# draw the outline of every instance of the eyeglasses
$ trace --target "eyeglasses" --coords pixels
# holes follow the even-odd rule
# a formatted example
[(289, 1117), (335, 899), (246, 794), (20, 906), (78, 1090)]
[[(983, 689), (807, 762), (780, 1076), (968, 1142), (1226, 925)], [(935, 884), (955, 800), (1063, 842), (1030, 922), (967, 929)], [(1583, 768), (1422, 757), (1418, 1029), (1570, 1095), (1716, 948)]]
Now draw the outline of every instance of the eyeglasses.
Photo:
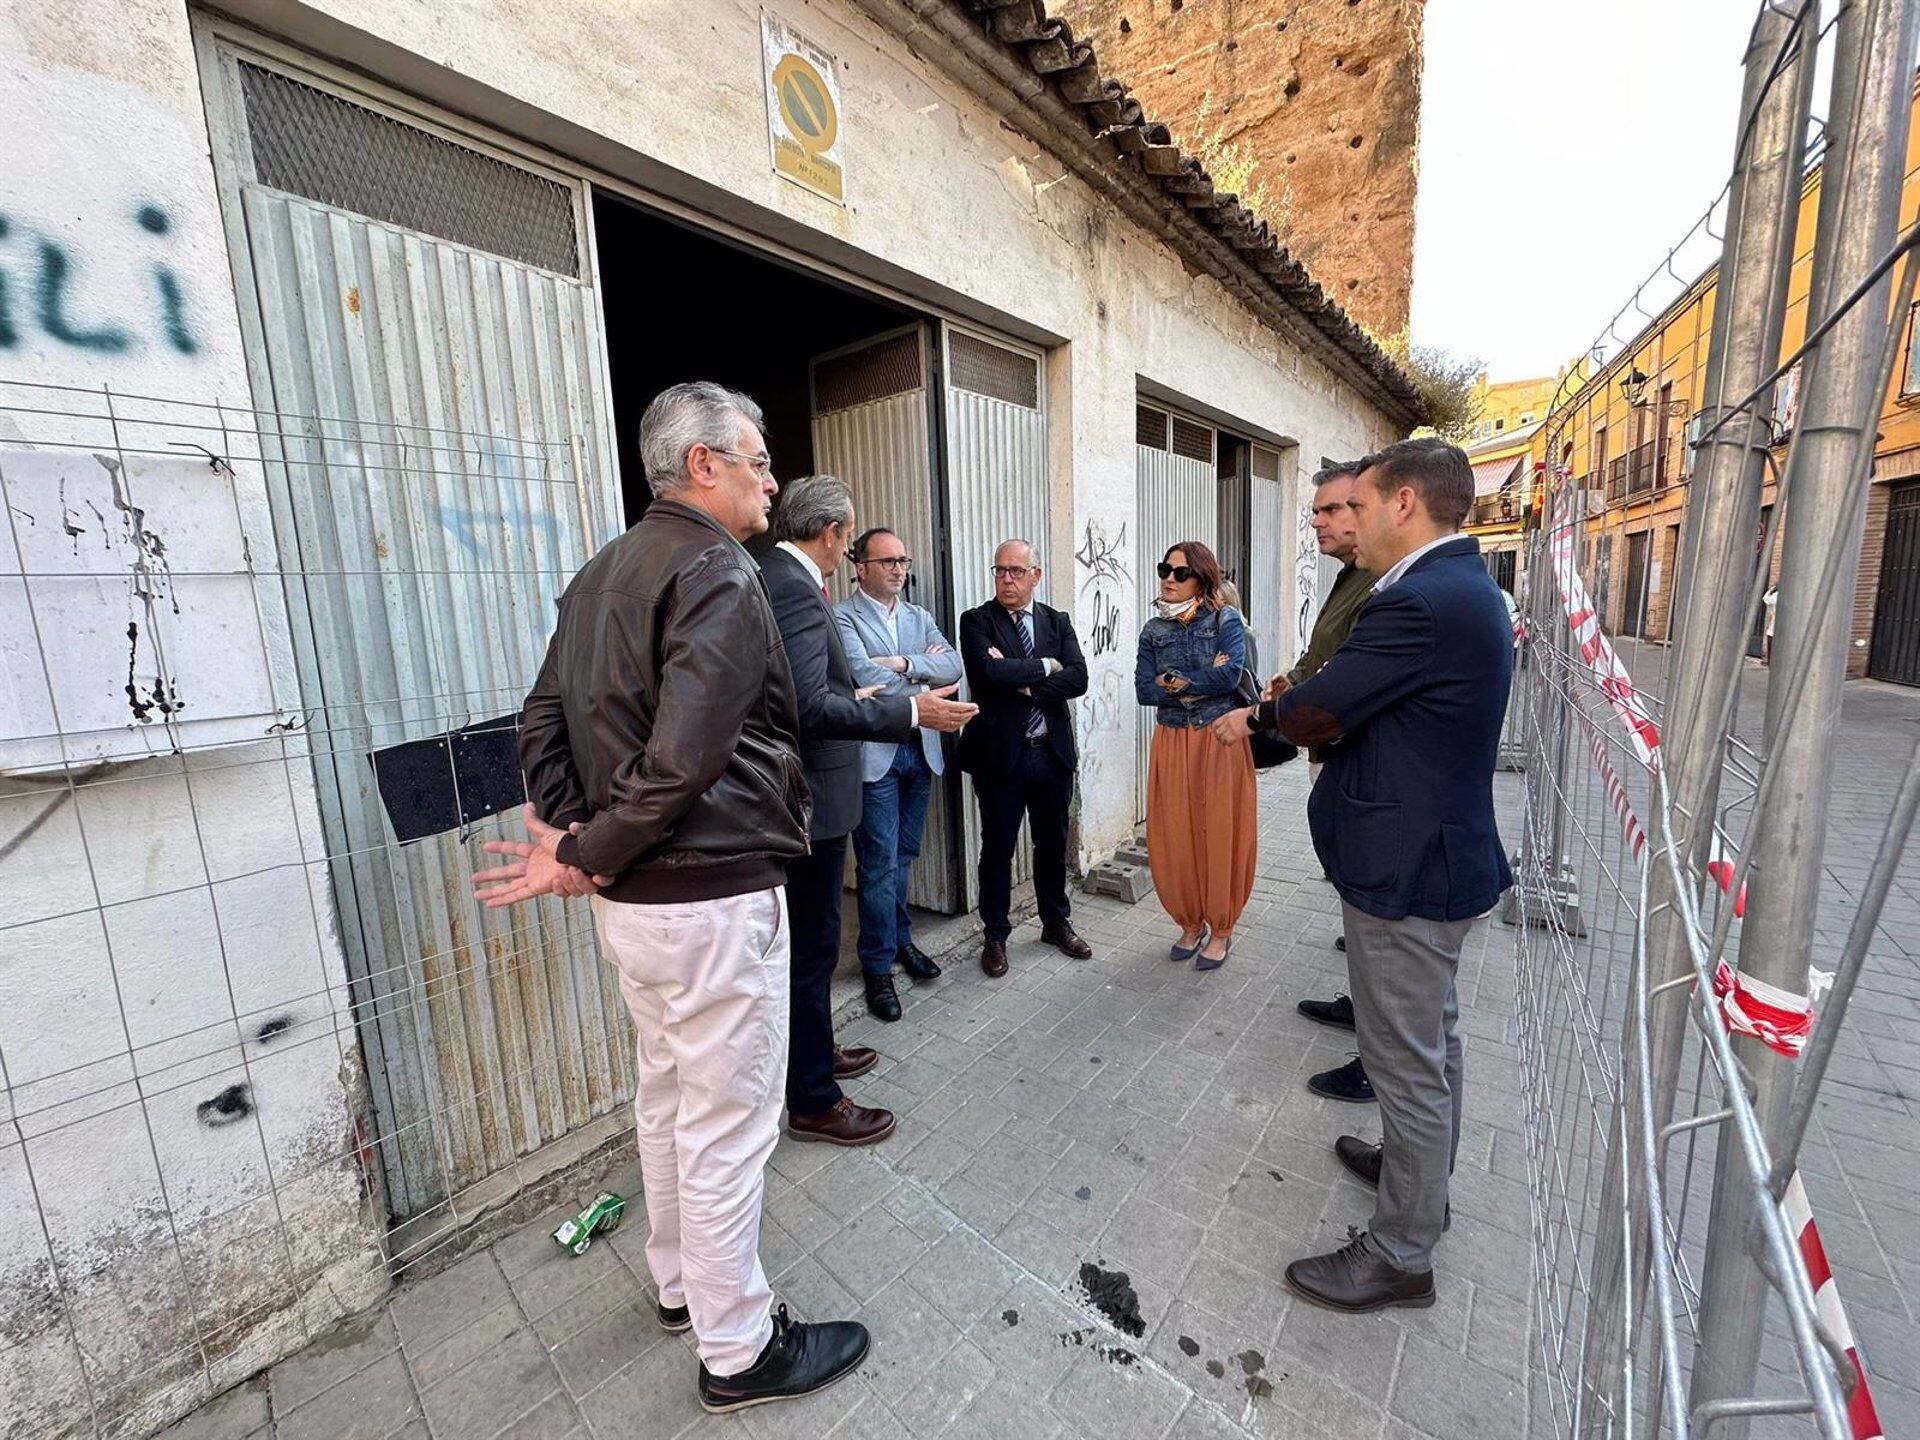
[(1180, 583), (1184, 583), (1194, 578), (1195, 572), (1187, 565), (1174, 566), (1162, 561), (1156, 568), (1159, 578), (1163, 580), (1172, 579)]
[(712, 446), (707, 446), (711, 452), (725, 456), (747, 464), (754, 473), (762, 478), (771, 476), (772, 463), (770, 455), (752, 455)]
[(906, 556), (875, 557), (856, 561), (856, 565), (878, 565), (893, 569), (907, 570), (911, 568), (912, 562), (910, 557)]
[(1033, 572), (1039, 567), (1017, 566), (1006, 566), (996, 565), (992, 567), (992, 572), (996, 579), (1018, 580)]

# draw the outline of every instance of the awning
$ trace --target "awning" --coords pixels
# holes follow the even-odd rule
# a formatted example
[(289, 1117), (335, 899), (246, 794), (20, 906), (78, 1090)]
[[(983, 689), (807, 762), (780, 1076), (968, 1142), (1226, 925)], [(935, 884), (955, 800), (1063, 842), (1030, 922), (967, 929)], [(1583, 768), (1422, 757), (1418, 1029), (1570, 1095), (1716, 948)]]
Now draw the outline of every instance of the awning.
[(1472, 465), (1475, 498), (1480, 499), (1499, 494), (1513, 480), (1526, 459), (1525, 452), (1509, 457)]

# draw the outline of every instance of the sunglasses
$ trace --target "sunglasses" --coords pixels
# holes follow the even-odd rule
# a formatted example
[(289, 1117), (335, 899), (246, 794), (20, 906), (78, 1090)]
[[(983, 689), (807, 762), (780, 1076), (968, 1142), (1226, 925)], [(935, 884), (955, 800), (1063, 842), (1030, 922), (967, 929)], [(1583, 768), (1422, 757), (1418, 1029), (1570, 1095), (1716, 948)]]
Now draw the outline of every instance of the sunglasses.
[(1178, 582), (1183, 583), (1195, 578), (1195, 571), (1187, 565), (1173, 566), (1163, 561), (1156, 567), (1159, 578), (1163, 580), (1172, 579)]

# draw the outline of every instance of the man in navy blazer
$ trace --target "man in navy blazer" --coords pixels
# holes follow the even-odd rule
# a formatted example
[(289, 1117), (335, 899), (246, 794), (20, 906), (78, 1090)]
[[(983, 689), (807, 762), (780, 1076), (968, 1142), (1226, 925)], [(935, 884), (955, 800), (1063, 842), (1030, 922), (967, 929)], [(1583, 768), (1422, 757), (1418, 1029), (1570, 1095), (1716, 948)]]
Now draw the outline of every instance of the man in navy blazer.
[(1303, 746), (1329, 747), (1307, 808), (1315, 850), (1342, 899), (1358, 1048), (1379, 1099), (1384, 1133), (1380, 1146), (1342, 1135), (1334, 1148), (1343, 1165), (1379, 1192), (1369, 1231), (1335, 1253), (1296, 1261), (1285, 1271), (1289, 1288), (1309, 1302), (1349, 1312), (1434, 1303), (1431, 1252), (1449, 1218), (1447, 1190), (1458, 1142), (1463, 1095), (1455, 974), (1466, 934), (1512, 881), (1493, 815), (1492, 779), (1513, 664), (1512, 626), (1474, 539), (1457, 533), (1473, 502), (1473, 476), (1464, 451), (1440, 439), (1395, 444), (1364, 460), (1351, 500), (1360, 563), (1380, 577), (1347, 639), (1317, 674), (1254, 709), (1232, 711), (1215, 724), (1217, 739), (1234, 744), (1256, 724)]
[(970, 690), (981, 711), (959, 740), (956, 758), (961, 770), (972, 777), (981, 817), (981, 850), (978, 865), (979, 908), (985, 932), (981, 961), (984, 974), (997, 978), (1008, 973), (1006, 942), (1010, 934), (1011, 865), (1023, 818), (1031, 828), (1035, 893), (1043, 925), (1041, 939), (1075, 959), (1091, 958), (1092, 948), (1072, 929), (1066, 886), (1068, 823), (1077, 757), (1068, 703), (1087, 692), (1088, 668), (1069, 616), (1032, 598), (1043, 574), (1029, 541), (1011, 538), (998, 545), (993, 556), (995, 599), (962, 614), (959, 627), (962, 656)]

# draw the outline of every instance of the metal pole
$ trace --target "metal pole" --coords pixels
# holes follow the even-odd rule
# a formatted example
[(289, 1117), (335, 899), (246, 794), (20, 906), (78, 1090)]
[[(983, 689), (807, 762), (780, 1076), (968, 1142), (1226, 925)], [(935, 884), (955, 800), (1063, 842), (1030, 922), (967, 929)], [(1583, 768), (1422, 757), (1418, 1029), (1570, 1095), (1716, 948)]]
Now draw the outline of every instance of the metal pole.
[[(1698, 457), (1684, 515), (1684, 556), (1676, 595), (1675, 646), (1661, 754), (1678, 836), (1663, 836), (1665, 809), (1655, 807), (1656, 840), (1683, 846), (1689, 876), (1703, 873), (1714, 820), (1723, 750), (1722, 717), (1746, 648), (1742, 614), (1771, 430), (1769, 399), (1765, 397), (1711, 434)], [(1704, 395), (1708, 423), (1721, 420), (1729, 399), (1747, 394), (1780, 354), (1818, 34), (1818, 0), (1808, 0), (1788, 12), (1762, 5), (1746, 53), (1741, 115)], [(1650, 1229), (1645, 1195), (1629, 1186), (1629, 1215), (1621, 1226), (1603, 1225), (1596, 1237), (1582, 1367), (1589, 1435), (1626, 1424), (1624, 1370), (1631, 1363), (1617, 1318), (1632, 1273), (1631, 1293), (1644, 1294)], [(1648, 900), (1648, 976), (1652, 980), (1646, 1074), (1636, 1075), (1640, 1054), (1627, 1050), (1620, 1104), (1644, 1083), (1650, 1096), (1656, 1133), (1671, 1120), (1685, 1036), (1685, 997), (1660, 986), (1689, 971), (1690, 961), (1667, 867), (1655, 867)], [(1618, 1195), (1631, 1164), (1615, 1125), (1600, 1193)], [(1642, 1023), (1635, 993), (1627, 1025)]]
[[(1799, 995), (1806, 990), (1820, 886), (1834, 748), (1851, 634), (1852, 602), (1865, 517), (1865, 491), (1853, 484), (1856, 468), (1870, 457), (1885, 396), (1880, 362), (1888, 336), (1889, 277), (1848, 310), (1808, 359), (1800, 431), (1782, 484), (1795, 498), (1783, 539), (1773, 679), (1800, 671), (1798, 685), (1768, 684), (1768, 766), (1779, 767), (1779, 782), (1750, 823), (1747, 850), (1754, 885), (1740, 941), (1741, 974)], [(1913, 0), (1853, 0), (1840, 15), (1808, 315), (1822, 317), (1891, 246), (1897, 228), (1920, 6)], [(1697, 1408), (1751, 1395), (1764, 1331), (1769, 1285), (1750, 1249), (1756, 1196), (1733, 1155), (1723, 1155), (1716, 1172), (1701, 1290), (1702, 1327), (1689, 1400)], [(1754, 1114), (1769, 1141), (1784, 1137), (1795, 1081), (1795, 1063), (1747, 1037), (1734, 1037), (1735, 1052), (1752, 1077)], [(1739, 1411), (1726, 1410), (1728, 1440), (1742, 1440), (1749, 1422)], [(1798, 703), (1788, 709), (1788, 688), (1799, 690)]]

